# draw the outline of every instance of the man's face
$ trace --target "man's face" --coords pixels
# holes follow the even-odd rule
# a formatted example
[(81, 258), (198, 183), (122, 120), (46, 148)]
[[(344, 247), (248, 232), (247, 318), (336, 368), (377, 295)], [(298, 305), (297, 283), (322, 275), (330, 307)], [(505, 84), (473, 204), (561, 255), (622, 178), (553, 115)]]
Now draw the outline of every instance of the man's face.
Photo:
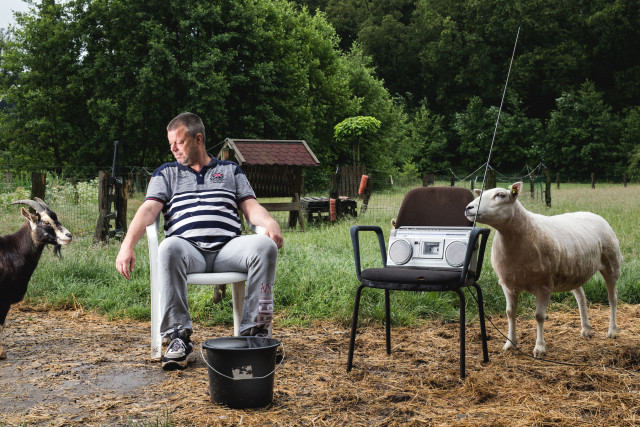
[(175, 129), (168, 131), (168, 138), (171, 151), (177, 161), (185, 166), (192, 166), (198, 159), (198, 152), (197, 139), (199, 134), (194, 138), (190, 137), (186, 132), (186, 127), (183, 125)]

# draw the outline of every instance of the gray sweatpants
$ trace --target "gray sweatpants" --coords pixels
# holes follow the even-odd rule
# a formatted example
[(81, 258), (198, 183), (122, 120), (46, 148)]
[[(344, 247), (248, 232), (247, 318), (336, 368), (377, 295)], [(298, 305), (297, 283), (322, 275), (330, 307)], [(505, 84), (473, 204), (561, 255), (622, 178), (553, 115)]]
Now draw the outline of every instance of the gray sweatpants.
[(236, 271), (248, 273), (240, 332), (255, 326), (263, 325), (270, 330), (273, 313), (273, 300), (272, 289), (274, 284), (277, 256), (277, 246), (269, 237), (259, 234), (236, 237), (223, 246), (219, 251), (208, 251), (197, 248), (184, 239), (177, 237), (166, 238), (159, 244), (159, 279), (161, 286), (161, 329), (163, 336), (169, 336), (175, 327), (186, 330), (189, 335), (193, 326), (188, 307), (186, 275), (191, 273)]

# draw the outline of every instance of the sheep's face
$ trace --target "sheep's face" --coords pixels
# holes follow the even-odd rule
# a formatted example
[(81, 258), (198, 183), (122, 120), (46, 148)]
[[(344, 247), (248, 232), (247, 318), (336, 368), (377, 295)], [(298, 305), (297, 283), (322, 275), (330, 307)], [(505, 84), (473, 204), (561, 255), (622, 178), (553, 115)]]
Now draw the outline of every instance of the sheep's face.
[(34, 214), (29, 213), (26, 209), (22, 208), (22, 215), (28, 219), (31, 227), (33, 239), (36, 244), (50, 244), (54, 246), (54, 254), (60, 258), (60, 246), (68, 244), (72, 241), (72, 235), (59, 221), (55, 212), (48, 209), (42, 211)]
[[(516, 182), (507, 189), (501, 188), (495, 188), (482, 192), (481, 197), (478, 197), (466, 206), (465, 216), (471, 221), (477, 220), (478, 222), (495, 227), (505, 223), (513, 216), (516, 200), (522, 189), (522, 182)], [(480, 190), (476, 190), (476, 195), (480, 195)]]

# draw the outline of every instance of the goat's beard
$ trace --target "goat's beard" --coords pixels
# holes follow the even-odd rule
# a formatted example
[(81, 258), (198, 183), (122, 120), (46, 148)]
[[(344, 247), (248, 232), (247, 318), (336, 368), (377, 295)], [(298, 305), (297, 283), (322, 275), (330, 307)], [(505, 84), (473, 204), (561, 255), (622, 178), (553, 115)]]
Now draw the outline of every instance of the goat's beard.
[(61, 250), (61, 245), (57, 244), (54, 244), (53, 246), (53, 250), (54, 256), (55, 256), (60, 259), (62, 259)]

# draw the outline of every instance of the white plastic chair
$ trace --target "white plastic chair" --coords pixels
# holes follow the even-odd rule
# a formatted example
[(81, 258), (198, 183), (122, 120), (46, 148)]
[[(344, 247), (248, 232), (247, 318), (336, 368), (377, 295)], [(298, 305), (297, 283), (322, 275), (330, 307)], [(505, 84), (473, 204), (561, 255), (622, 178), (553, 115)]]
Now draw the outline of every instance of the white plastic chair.
[[(146, 228), (149, 251), (150, 269), (151, 303), (151, 359), (158, 359), (161, 357), (162, 343), (160, 327), (160, 310), (161, 292), (158, 280), (158, 248), (159, 244), (158, 233), (160, 217), (159, 214), (155, 221)], [(237, 272), (218, 272), (214, 273), (196, 273), (187, 275), (187, 283), (198, 285), (219, 285), (231, 283), (232, 287), (233, 314), (234, 324), (234, 336), (239, 335), (239, 330), (242, 318), (243, 303), (245, 296), (245, 282), (247, 278), (247, 273)], [(256, 227), (250, 226), (258, 233), (264, 233), (263, 227)]]

